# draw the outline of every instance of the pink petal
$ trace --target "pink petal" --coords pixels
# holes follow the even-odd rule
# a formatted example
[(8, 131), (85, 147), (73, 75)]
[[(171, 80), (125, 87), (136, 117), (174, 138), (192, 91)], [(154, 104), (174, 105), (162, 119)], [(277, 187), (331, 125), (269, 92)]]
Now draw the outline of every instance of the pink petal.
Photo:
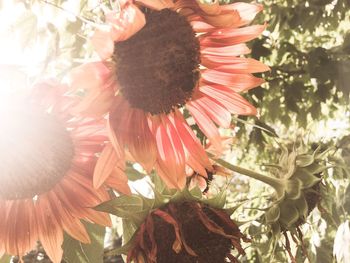
[(192, 105), (194, 105), (203, 112), (205, 112), (214, 122), (220, 126), (225, 128), (229, 128), (230, 127), (231, 119), (231, 115), (228, 110), (224, 107), (216, 100), (206, 96), (203, 96), (199, 98), (192, 101)]
[(142, 29), (146, 22), (145, 20), (145, 16), (137, 6), (133, 4), (130, 4), (123, 8), (122, 8), (121, 12), (117, 11), (106, 14), (106, 20), (112, 25), (111, 36), (113, 41), (117, 42), (126, 40), (135, 34)]
[(113, 53), (114, 49), (114, 42), (112, 38), (112, 28), (107, 26), (105, 29), (98, 29), (96, 30), (91, 38), (91, 41), (97, 53), (102, 60), (105, 60), (111, 57)]
[(212, 121), (207, 115), (207, 114), (200, 109), (198, 108), (191, 101), (186, 104), (187, 109), (188, 109), (195, 120), (197, 124), (204, 134), (206, 135), (218, 152), (222, 152), (223, 147), (222, 149), (221, 138), (219, 132), (217, 128)]
[(245, 45), (247, 44), (239, 44), (230, 46), (222, 47), (219, 48), (215, 47), (203, 47), (201, 50), (202, 57), (209, 59), (212, 56), (214, 56), (212, 60), (216, 58), (217, 57), (229, 57), (232, 59), (233, 56), (238, 56), (248, 54), (250, 53), (250, 49)]
[(223, 58), (225, 57), (219, 58), (217, 57), (216, 59), (212, 61), (206, 60), (202, 61), (203, 65), (209, 68), (212, 68), (218, 71), (236, 74), (240, 74), (255, 73), (261, 72), (268, 71), (270, 68), (261, 62), (254, 59), (248, 58), (231, 58), (231, 62), (229, 58)]
[(71, 108), (71, 113), (75, 115), (79, 115), (92, 117), (97, 118), (102, 116), (107, 113), (112, 106), (113, 105), (114, 97), (114, 93), (115, 93), (114, 89), (107, 89), (101, 90), (95, 89), (97, 90), (92, 90), (88, 92), (87, 96), (83, 98), (82, 102), (80, 103), (76, 106)]
[(234, 114), (245, 115), (256, 115), (257, 112), (254, 106), (253, 106), (248, 102), (240, 95), (226, 87), (217, 85), (215, 86), (208, 85), (204, 86), (201, 86), (199, 90), (208, 96), (218, 101), (224, 105), (230, 112)]
[(207, 82), (215, 84), (219, 84), (221, 85), (230, 87), (233, 91), (238, 92), (246, 91), (250, 89), (258, 86), (265, 82), (264, 81), (264, 80), (260, 78), (254, 77), (253, 75), (249, 74), (234, 74), (208, 69), (209, 70), (204, 70), (201, 75), (205, 83), (206, 82)]
[(113, 73), (109, 64), (101, 62), (91, 62), (79, 66), (72, 69), (69, 75), (70, 88), (74, 90), (89, 90), (110, 88), (113, 87), (114, 79)]
[(185, 155), (182, 143), (177, 133), (175, 128), (166, 115), (161, 115), (148, 120), (153, 123), (152, 128), (152, 132), (155, 136), (158, 152), (158, 163), (161, 170), (165, 172), (170, 181), (172, 181), (175, 186), (180, 189), (184, 187), (186, 182), (185, 167)]
[(193, 16), (190, 18), (192, 18), (190, 22), (193, 28), (196, 33), (206, 33), (210, 31), (216, 30), (217, 29), (213, 26), (203, 21), (203, 19), (199, 16)]
[(187, 163), (196, 171), (201, 174), (205, 176), (206, 172), (205, 169), (211, 170), (211, 164), (207, 156), (203, 147), (200, 143), (198, 139), (195, 135), (192, 130), (187, 123), (180, 112), (176, 109), (174, 116), (170, 116), (169, 118), (175, 126), (180, 137), (182, 141), (186, 151), (187, 159)]

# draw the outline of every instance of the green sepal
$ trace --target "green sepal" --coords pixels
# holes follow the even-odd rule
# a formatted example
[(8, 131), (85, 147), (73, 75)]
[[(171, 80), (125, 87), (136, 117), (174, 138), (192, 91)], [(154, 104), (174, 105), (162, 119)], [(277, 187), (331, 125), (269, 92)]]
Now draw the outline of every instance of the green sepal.
[(296, 163), (298, 167), (306, 167), (312, 164), (315, 160), (315, 152), (312, 154), (301, 154), (296, 156)]
[(318, 147), (315, 151), (315, 159), (321, 161), (325, 159), (328, 153), (332, 150), (336, 150), (337, 149), (333, 146), (328, 148), (322, 152), (318, 153), (320, 149), (320, 147)]
[(279, 205), (275, 204), (266, 211), (265, 215), (266, 223), (273, 223), (277, 222), (280, 216), (280, 210)]
[(202, 202), (210, 206), (218, 209), (222, 209), (225, 205), (226, 201), (226, 192), (227, 191), (223, 190), (213, 197), (214, 198), (208, 199), (203, 199)]
[[(242, 204), (242, 203), (238, 205), (233, 207), (227, 208), (224, 209), (224, 210), (227, 214), (231, 216), (235, 211), (236, 213), (236, 211)], [(205, 204), (205, 201), (204, 202)]]
[(298, 168), (296, 172), (295, 171), (295, 176), (301, 181), (303, 189), (310, 188), (316, 184), (321, 181), (321, 179), (308, 171), (307, 169), (303, 168)]
[(302, 217), (303, 219), (307, 219), (306, 218), (308, 214), (308, 205), (306, 200), (303, 194), (299, 199), (294, 202), (295, 205), (298, 210), (299, 214), (299, 217)]
[[(182, 200), (193, 201), (197, 201), (201, 199), (202, 195), (201, 191), (199, 197), (195, 196), (193, 196), (190, 190), (186, 187), (181, 191), (177, 191), (171, 198), (171, 202), (178, 202)], [(198, 193), (197, 189), (192, 189), (194, 194), (197, 195), (198, 195)]]
[(278, 240), (280, 236), (281, 232), (281, 229), (280, 224), (272, 224), (271, 227), (272, 234), (274, 238)]
[(294, 206), (293, 202), (289, 201), (287, 201), (282, 204), (281, 203), (280, 210), (281, 211), (280, 218), (280, 222), (287, 227), (289, 227), (296, 223), (299, 218), (299, 213), (298, 209)]
[(300, 198), (301, 194), (302, 182), (298, 179), (291, 179), (287, 181), (286, 180), (285, 189), (286, 193), (286, 197), (289, 199), (293, 199), (294, 200)]
[(324, 171), (324, 170), (328, 167), (322, 164), (319, 164), (315, 162), (315, 163), (312, 164), (307, 167), (303, 168), (304, 169), (313, 174), (318, 174)]

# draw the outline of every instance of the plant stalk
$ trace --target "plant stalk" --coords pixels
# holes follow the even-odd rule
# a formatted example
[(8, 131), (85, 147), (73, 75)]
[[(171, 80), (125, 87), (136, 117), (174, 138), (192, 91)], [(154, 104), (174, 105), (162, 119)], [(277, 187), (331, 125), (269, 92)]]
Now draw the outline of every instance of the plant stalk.
[(282, 180), (268, 176), (240, 167), (232, 164), (224, 160), (219, 158), (215, 158), (213, 154), (209, 153), (208, 152), (209, 157), (217, 163), (230, 170), (249, 177), (260, 181), (269, 185), (275, 189), (276, 190), (280, 189), (282, 188), (284, 184)]

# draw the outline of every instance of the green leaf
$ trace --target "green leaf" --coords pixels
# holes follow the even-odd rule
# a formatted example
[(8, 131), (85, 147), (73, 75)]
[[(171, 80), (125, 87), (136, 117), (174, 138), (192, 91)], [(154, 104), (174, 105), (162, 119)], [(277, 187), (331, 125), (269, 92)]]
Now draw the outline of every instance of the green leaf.
[(143, 223), (142, 222), (149, 212), (149, 208), (143, 209), (146, 204), (141, 196), (135, 195), (127, 196), (123, 195), (118, 197), (114, 199), (103, 203), (95, 207), (95, 210), (109, 213), (120, 217), (126, 219), (130, 220), (137, 224)]
[(111, 200), (103, 203), (95, 207), (95, 210), (114, 214), (118, 213), (121, 211), (138, 212), (143, 210), (143, 206), (144, 202), (141, 196), (137, 195), (125, 196), (127, 195), (123, 195)]
[(74, 239), (65, 233), (64, 238), (64, 242), (62, 246), (64, 252), (63, 259), (68, 263), (103, 263), (104, 244), (105, 227), (94, 224), (83, 222), (90, 236), (91, 242), (90, 244), (84, 244)]

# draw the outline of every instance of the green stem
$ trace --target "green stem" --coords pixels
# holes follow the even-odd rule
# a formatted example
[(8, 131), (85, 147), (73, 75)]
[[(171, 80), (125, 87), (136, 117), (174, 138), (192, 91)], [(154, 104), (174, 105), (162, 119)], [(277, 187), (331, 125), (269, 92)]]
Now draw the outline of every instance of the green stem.
[(213, 154), (209, 153), (208, 152), (209, 157), (217, 163), (230, 170), (237, 173), (247, 176), (265, 183), (269, 185), (275, 189), (276, 190), (281, 189), (282, 186), (283, 188), (283, 182), (279, 179), (267, 176), (261, 174), (241, 167), (233, 165), (228, 162), (224, 160), (219, 158), (215, 158)]

